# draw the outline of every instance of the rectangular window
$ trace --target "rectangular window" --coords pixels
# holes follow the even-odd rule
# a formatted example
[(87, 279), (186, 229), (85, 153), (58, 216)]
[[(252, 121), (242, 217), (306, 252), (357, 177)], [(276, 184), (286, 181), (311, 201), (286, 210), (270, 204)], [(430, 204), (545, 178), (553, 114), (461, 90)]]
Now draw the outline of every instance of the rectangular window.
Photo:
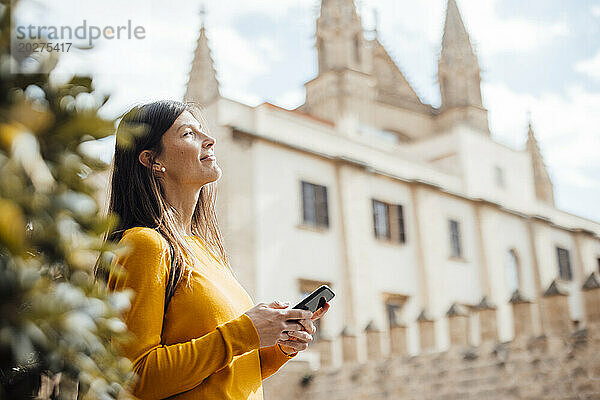
[(373, 206), (374, 228), (375, 238), (384, 238), (391, 239), (391, 235), (389, 223), (389, 209), (388, 204), (374, 199), (372, 201)]
[(407, 300), (407, 296), (399, 294), (393, 293), (383, 293), (385, 308), (389, 326), (391, 328), (397, 326), (402, 325), (402, 321), (401, 314), (403, 307)]
[(375, 237), (379, 239), (387, 239), (394, 242), (405, 243), (406, 241), (405, 220), (404, 222), (403, 206), (398, 204), (390, 204), (378, 200), (372, 199), (374, 232)]
[(496, 166), (495, 169), (495, 178), (497, 186), (504, 188), (505, 186), (505, 181), (504, 172), (502, 168), (498, 166)]
[(310, 183), (303, 181), (301, 182), (303, 209), (303, 222), (312, 225), (324, 227), (328, 227), (329, 223), (328, 217), (327, 188), (324, 186)]
[(560, 279), (569, 281), (573, 278), (571, 266), (570, 259), (569, 251), (567, 249), (556, 247), (559, 270), (559, 277)]
[(398, 239), (399, 242), (404, 243), (406, 242), (405, 224), (404, 222), (403, 207), (400, 205), (396, 205), (396, 219), (397, 223)]
[(400, 325), (399, 313), (401, 308), (401, 306), (397, 304), (387, 303), (386, 305), (386, 309), (387, 313), (389, 326), (392, 327)]
[(460, 233), (460, 229), (459, 222), (455, 220), (449, 220), (450, 237), (451, 245), (451, 256), (459, 258), (462, 257), (462, 253)]

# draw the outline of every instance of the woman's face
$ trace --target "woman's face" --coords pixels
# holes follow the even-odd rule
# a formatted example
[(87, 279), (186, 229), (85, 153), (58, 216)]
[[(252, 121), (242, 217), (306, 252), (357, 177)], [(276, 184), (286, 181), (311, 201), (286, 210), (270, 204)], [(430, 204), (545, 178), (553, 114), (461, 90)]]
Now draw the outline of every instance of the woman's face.
[[(199, 188), (208, 183), (218, 180), (222, 173), (221, 169), (217, 164), (214, 154), (216, 140), (212, 137), (205, 133), (205, 129), (191, 113), (186, 110), (178, 117), (170, 128), (166, 131), (161, 140), (163, 149), (162, 153), (154, 160), (165, 168), (165, 172), (158, 172), (166, 179), (179, 185), (192, 186)], [(213, 155), (206, 160), (207, 155)]]

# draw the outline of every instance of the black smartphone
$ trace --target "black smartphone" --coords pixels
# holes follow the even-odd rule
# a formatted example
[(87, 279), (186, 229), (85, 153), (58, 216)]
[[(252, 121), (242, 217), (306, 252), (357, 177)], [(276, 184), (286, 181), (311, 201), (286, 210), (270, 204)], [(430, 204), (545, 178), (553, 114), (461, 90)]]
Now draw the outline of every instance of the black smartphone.
[(296, 305), (292, 308), (297, 309), (308, 310), (314, 313), (320, 308), (324, 306), (325, 303), (330, 301), (336, 294), (326, 285), (322, 285), (311, 293)]

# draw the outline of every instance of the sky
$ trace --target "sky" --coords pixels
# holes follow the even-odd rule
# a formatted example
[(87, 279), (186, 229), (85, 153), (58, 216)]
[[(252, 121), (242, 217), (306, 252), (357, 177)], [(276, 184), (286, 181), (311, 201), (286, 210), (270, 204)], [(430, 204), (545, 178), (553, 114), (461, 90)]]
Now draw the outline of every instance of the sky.
[[(50, 24), (81, 24), (83, 17), (90, 24), (102, 26), (132, 23), (145, 28), (144, 40), (98, 40), (92, 50), (72, 50), (61, 57), (55, 76), (59, 79), (73, 73), (92, 74), (97, 89), (112, 96), (101, 112), (108, 117), (118, 116), (134, 104), (165, 98), (182, 99), (200, 27), (200, 7), (206, 8), (205, 23), (222, 95), (254, 106), (266, 101), (292, 109), (304, 102), (304, 83), (316, 76), (317, 66), (314, 31), (320, 0), (168, 0), (129, 0), (125, 2), (114, 0), (23, 0), (23, 16)], [(557, 208), (600, 222), (600, 29), (600, 0), (527, 0), (456, 0), (478, 55), (482, 72), (482, 92), (484, 105), (489, 111), (490, 128), (494, 139), (515, 148), (524, 148), (529, 114), (554, 185)], [(440, 102), (436, 71), (447, 0), (356, 0), (365, 30), (373, 30), (376, 19), (380, 39), (423, 101), (438, 107)]]

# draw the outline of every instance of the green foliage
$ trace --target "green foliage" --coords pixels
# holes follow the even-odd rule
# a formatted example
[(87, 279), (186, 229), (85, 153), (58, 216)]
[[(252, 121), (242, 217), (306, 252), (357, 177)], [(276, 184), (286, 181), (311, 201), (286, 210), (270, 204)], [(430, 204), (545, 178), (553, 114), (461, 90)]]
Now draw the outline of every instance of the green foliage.
[(108, 136), (114, 132), (114, 121), (101, 118), (97, 111), (108, 99), (95, 93), (90, 77), (75, 77), (65, 84), (53, 84), (48, 74), (10, 74), (9, 35), (10, 7), (3, 1), (0, 29), (0, 348), (0, 398), (31, 398), (39, 373), (46, 371), (79, 381), (79, 399), (128, 397), (123, 388), (132, 376), (130, 362), (119, 354), (116, 341), (129, 338), (120, 315), (129, 305), (129, 293), (112, 293), (94, 279), (93, 269), (100, 253), (101, 266), (107, 268), (110, 254), (118, 250), (103, 241), (103, 234), (115, 221), (99, 216), (99, 206), (94, 197), (94, 189), (85, 178), (108, 167), (104, 163), (84, 153), (80, 148), (83, 142)]

